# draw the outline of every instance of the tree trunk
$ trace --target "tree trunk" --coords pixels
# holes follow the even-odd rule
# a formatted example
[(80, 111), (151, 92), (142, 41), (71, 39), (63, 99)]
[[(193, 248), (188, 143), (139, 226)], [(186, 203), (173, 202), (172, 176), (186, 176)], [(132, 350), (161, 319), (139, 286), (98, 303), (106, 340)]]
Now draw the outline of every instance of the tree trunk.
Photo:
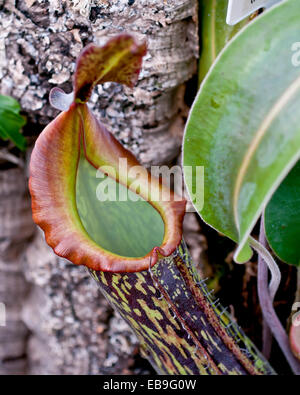
[[(0, 92), (15, 97), (20, 103), (28, 118), (28, 124), (25, 130), (28, 136), (36, 137), (40, 131), (58, 113), (49, 106), (48, 95), (52, 86), (59, 86), (68, 92), (71, 90), (71, 78), (75, 60), (83, 46), (90, 42), (101, 45), (110, 37), (121, 32), (133, 33), (138, 39), (147, 41), (148, 53), (144, 60), (139, 83), (134, 90), (109, 82), (96, 88), (91, 100), (91, 105), (95, 113), (110, 129), (123, 144), (128, 148), (146, 165), (171, 163), (179, 153), (186, 110), (184, 99), (186, 81), (190, 79), (196, 70), (196, 59), (198, 52), (197, 17), (197, 0), (132, 0), (33, 0), (17, 1), (5, 0), (0, 9)], [(83, 268), (78, 268), (55, 256), (45, 244), (42, 233), (38, 232), (26, 251), (24, 271), (31, 290), (23, 306), (23, 320), (31, 332), (27, 343), (28, 373), (84, 374), (123, 373), (130, 367), (136, 346), (136, 340), (128, 328), (116, 329), (120, 322), (110, 311), (106, 302)], [(197, 239), (197, 222), (190, 220), (188, 224), (192, 234), (191, 243)], [(18, 338), (25, 338), (26, 330), (23, 324), (22, 333)], [(8, 243), (14, 242), (13, 236), (9, 234)], [(25, 344), (24, 339), (21, 348), (23, 355)], [(200, 255), (199, 246), (195, 254)], [(20, 299), (24, 299), (25, 288)], [(18, 277), (14, 274), (13, 282)], [(12, 372), (19, 372), (17, 367)]]
[(28, 331), (21, 319), (21, 311), (23, 302), (28, 290), (28, 283), (26, 283), (22, 270), (22, 253), (27, 243), (32, 236), (35, 230), (31, 217), (30, 202), (27, 190), (26, 181), (23, 170), (16, 168), (12, 168), (7, 170), (0, 170), (0, 279), (0, 302), (5, 308), (5, 318), (0, 326), (0, 374), (24, 373), (26, 369), (26, 339), (28, 335)]

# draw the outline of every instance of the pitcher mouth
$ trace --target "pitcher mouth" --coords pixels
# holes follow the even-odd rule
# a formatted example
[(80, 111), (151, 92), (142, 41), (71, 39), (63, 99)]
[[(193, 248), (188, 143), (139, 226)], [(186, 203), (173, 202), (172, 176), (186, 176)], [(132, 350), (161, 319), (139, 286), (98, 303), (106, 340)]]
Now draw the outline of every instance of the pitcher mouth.
[[(78, 265), (84, 265), (91, 269), (96, 270), (115, 272), (134, 272), (147, 270), (151, 261), (151, 266), (155, 265), (159, 258), (171, 255), (180, 243), (182, 236), (182, 223), (185, 212), (186, 200), (177, 199), (172, 191), (170, 201), (152, 201), (148, 191), (143, 188), (150, 180), (157, 190), (162, 191), (166, 188), (161, 181), (152, 176), (146, 170), (139, 194), (144, 205), (141, 212), (135, 217), (130, 212), (126, 221), (133, 221), (131, 232), (137, 226), (136, 222), (140, 219), (142, 224), (140, 231), (148, 228), (147, 237), (143, 239), (139, 231), (135, 232), (136, 237), (128, 237), (127, 250), (114, 248), (114, 239), (106, 243), (108, 236), (105, 231), (110, 225), (109, 220), (103, 224), (104, 231), (93, 231), (84, 220), (84, 207), (80, 206), (78, 194), (78, 174), (86, 169), (81, 167), (80, 160), (82, 156), (81, 141), (83, 141), (85, 167), (89, 166), (92, 171), (110, 166), (117, 171), (116, 182), (129, 190), (127, 174), (123, 171), (117, 170), (118, 158), (127, 158), (129, 168), (140, 165), (134, 156), (117, 141), (93, 115), (86, 104), (79, 104), (73, 103), (69, 110), (62, 113), (44, 129), (37, 141), (32, 155), (30, 167), (30, 188), (34, 221), (44, 230), (47, 243), (52, 247), (56, 254)], [(142, 220), (147, 210), (150, 211), (148, 220), (153, 222), (151, 227), (149, 223)], [(115, 245), (119, 239), (127, 238), (124, 231), (122, 236), (115, 235)], [(146, 248), (140, 248), (139, 244), (146, 240), (150, 239)], [(83, 172), (80, 179), (88, 179), (87, 173)], [(101, 216), (95, 221), (101, 228)], [(116, 221), (116, 212), (110, 219)], [(152, 236), (148, 229), (158, 233)], [(95, 182), (99, 182), (96, 177), (92, 177)], [(88, 193), (81, 202), (88, 198)], [(133, 248), (137, 245), (137, 253)], [(86, 218), (94, 215), (89, 213)]]

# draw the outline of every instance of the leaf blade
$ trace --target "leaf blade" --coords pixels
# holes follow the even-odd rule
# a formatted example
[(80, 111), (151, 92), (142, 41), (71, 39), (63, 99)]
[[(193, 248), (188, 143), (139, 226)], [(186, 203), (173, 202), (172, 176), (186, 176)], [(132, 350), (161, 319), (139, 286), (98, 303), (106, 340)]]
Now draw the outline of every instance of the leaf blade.
[(300, 266), (300, 251), (299, 240), (300, 218), (300, 162), (298, 162), (288, 175), (274, 194), (265, 211), (265, 226), (267, 239), (271, 248), (282, 261), (299, 266)]
[(16, 100), (11, 97), (3, 95), (0, 95), (0, 136), (4, 141), (9, 139), (23, 152), (26, 148), (26, 140), (24, 136), (20, 133), (20, 129), (24, 126), (26, 122), (24, 118), (19, 114), (20, 110), (20, 105)]
[(234, 26), (226, 25), (226, 19), (228, 4), (228, 0), (203, 0), (200, 2), (201, 28), (202, 33), (201, 36), (202, 38), (201, 53), (199, 65), (199, 82), (202, 82), (208, 71), (220, 52), (224, 47), (234, 36), (241, 28), (247, 24), (248, 20), (246, 19)]
[[(185, 133), (184, 148), (184, 165), (204, 165), (206, 173), (205, 188), (205, 203), (201, 215), (204, 220), (219, 231), (240, 244), (235, 256), (236, 261), (243, 262), (251, 258), (251, 251), (247, 241), (250, 233), (264, 206), (287, 173), (300, 156), (300, 131), (296, 108), (300, 105), (299, 72), (291, 63), (290, 43), (297, 40), (298, 30), (299, 7), (296, 1), (292, 0), (281, 4), (260, 16), (239, 33), (223, 51), (204, 82), (193, 107)], [(283, 103), (289, 103), (278, 114), (274, 111)], [(283, 131), (282, 125), (289, 125)], [(257, 133), (266, 129), (267, 133)], [(189, 190), (196, 185), (188, 185)], [(255, 144), (257, 135), (259, 144)], [(245, 160), (247, 153), (250, 160)], [(253, 147), (249, 154), (249, 146)], [(274, 118), (270, 114), (277, 114)], [(262, 125), (269, 126), (264, 129)], [(275, 63), (276, 67), (270, 68)]]

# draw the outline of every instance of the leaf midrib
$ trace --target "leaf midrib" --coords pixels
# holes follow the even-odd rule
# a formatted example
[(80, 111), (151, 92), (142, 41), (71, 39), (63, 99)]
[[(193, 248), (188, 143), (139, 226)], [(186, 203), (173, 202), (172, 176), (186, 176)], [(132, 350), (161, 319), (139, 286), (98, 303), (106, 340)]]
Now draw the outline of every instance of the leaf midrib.
[(238, 212), (238, 203), (240, 192), (243, 182), (245, 175), (253, 157), (261, 141), (268, 131), (270, 126), (283, 109), (290, 101), (300, 89), (300, 76), (298, 76), (296, 80), (293, 81), (283, 94), (272, 107), (264, 120), (260, 126), (255, 134), (254, 138), (245, 155), (238, 174), (235, 185), (234, 189), (233, 198), (233, 203), (234, 217), (237, 230), (239, 231), (240, 228)]

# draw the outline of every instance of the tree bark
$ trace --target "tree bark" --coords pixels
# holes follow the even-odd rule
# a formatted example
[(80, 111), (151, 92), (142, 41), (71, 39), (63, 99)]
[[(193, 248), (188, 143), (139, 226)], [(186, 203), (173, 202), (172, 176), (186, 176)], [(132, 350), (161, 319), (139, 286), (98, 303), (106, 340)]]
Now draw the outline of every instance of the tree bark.
[[(5, 0), (0, 7), (0, 93), (12, 96), (21, 102), (22, 109), (29, 120), (24, 132), (29, 136), (36, 137), (43, 127), (57, 115), (57, 111), (50, 107), (48, 97), (50, 89), (58, 85), (67, 92), (71, 92), (71, 80), (76, 58), (83, 47), (90, 42), (101, 45), (110, 37), (122, 32), (132, 33), (140, 40), (147, 40), (148, 50), (137, 87), (133, 90), (109, 82), (96, 88), (91, 100), (91, 106), (96, 114), (110, 129), (123, 144), (133, 152), (144, 165), (171, 163), (179, 154), (186, 111), (184, 100), (185, 84), (195, 73), (198, 50), (197, 19), (197, 0), (131, 0), (31, 0), (19, 1)], [(130, 367), (137, 343), (127, 326), (119, 330), (120, 321), (111, 311), (83, 268), (78, 268), (55, 256), (45, 243), (41, 232), (37, 232), (35, 238), (26, 251), (24, 272), (31, 289), (23, 306), (23, 320), (30, 331), (27, 346), (28, 373), (84, 374), (123, 373)], [(191, 229), (193, 244), (197, 234), (197, 224), (191, 220), (187, 227)], [(26, 329), (22, 323), (22, 337), (26, 337)]]
[(0, 46), (1, 92), (19, 99), (22, 107), (33, 124), (46, 125), (58, 112), (51, 108), (48, 101), (48, 95), (51, 88), (57, 85), (69, 91), (71, 90), (71, 78), (76, 58), (83, 47), (90, 42), (101, 45), (110, 37), (122, 32), (133, 33), (138, 39), (147, 41), (148, 53), (144, 60), (143, 67), (138, 86), (133, 90), (114, 84), (107, 84), (97, 87), (91, 101), (94, 112), (145, 165), (165, 163), (174, 159), (179, 152), (183, 127), (181, 112), (183, 108), (184, 83), (196, 72), (196, 58), (198, 51), (198, 43), (196, 17), (196, 0), (168, 0), (163, 2), (155, 0), (137, 0), (132, 4), (124, 0), (84, 0), (62, 1), (58, 0), (16, 1), (6, 0), (1, 13), (0, 22)]
[(4, 325), (0, 327), (0, 374), (26, 373), (26, 341), (28, 334), (28, 330), (21, 319), (21, 312), (23, 301), (27, 294), (29, 285), (25, 280), (22, 270), (22, 253), (35, 230), (31, 217), (30, 202), (27, 190), (26, 181), (23, 170), (16, 168), (12, 168), (7, 170), (0, 170), (0, 279), (0, 301), (5, 307), (5, 316)]

